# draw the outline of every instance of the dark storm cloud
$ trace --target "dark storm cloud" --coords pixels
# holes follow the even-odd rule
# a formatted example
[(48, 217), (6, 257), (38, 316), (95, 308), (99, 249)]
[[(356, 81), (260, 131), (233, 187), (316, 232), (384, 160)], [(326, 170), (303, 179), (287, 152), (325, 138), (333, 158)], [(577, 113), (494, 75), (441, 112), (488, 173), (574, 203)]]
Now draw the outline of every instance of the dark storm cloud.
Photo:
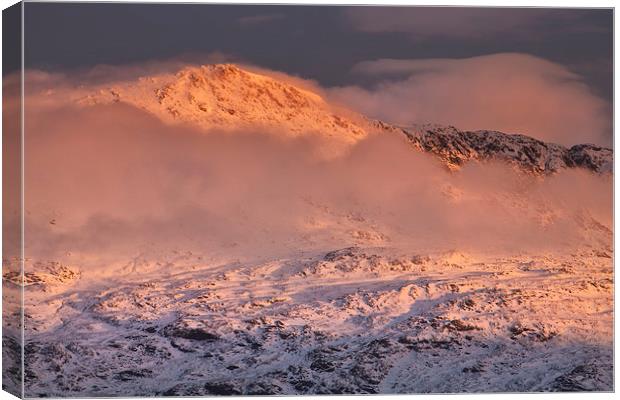
[(541, 33), (609, 33), (609, 27), (601, 24), (597, 19), (597, 11), (589, 10), (538, 8), (486, 8), (464, 7), (457, 8), (443, 7), (378, 7), (372, 8), (360, 7), (347, 9), (345, 14), (354, 28), (369, 32), (402, 32), (411, 33), (413, 39), (422, 39), (435, 36), (484, 39), (489, 35), (500, 33), (507, 36), (518, 37), (535, 36)]
[(50, 70), (106, 64), (116, 65), (177, 57), (181, 54), (211, 54), (219, 52), (238, 60), (316, 80), (324, 86), (374, 84), (371, 77), (354, 76), (349, 73), (352, 66), (364, 61), (382, 59), (464, 58), (498, 53), (515, 52), (533, 55), (565, 66), (581, 76), (595, 92), (610, 101), (612, 97), (612, 10), (431, 8), (411, 7), (262, 6), (256, 5), (146, 4), (96, 4), (26, 3), (26, 63), (28, 67)]
[(237, 20), (241, 26), (253, 26), (271, 22), (278, 19), (285, 18), (284, 14), (265, 14), (261, 15), (255, 15), (242, 17)]

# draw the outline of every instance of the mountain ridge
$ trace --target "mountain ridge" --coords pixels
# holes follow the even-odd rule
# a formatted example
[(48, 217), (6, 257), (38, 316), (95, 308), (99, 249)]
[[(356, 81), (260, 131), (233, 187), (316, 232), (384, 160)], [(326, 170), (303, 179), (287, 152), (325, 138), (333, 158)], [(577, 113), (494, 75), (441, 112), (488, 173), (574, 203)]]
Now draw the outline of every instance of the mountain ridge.
[(425, 124), (409, 127), (390, 127), (379, 121), (377, 124), (389, 130), (398, 130), (405, 135), (412, 145), (421, 151), (434, 154), (440, 159), (451, 169), (457, 169), (472, 160), (479, 161), (493, 160), (506, 162), (529, 172), (544, 174), (556, 173), (563, 169), (572, 168), (583, 168), (598, 173), (611, 173), (613, 169), (613, 150), (592, 144), (578, 144), (568, 148), (558, 144), (545, 142), (525, 135), (517, 134), (508, 134), (501, 132), (489, 130), (467, 131), (460, 130), (452, 126), (445, 126), (434, 124)]
[(120, 83), (104, 88), (79, 100), (83, 104), (97, 104), (113, 102), (123, 102), (144, 110), (169, 123), (181, 122), (194, 124), (204, 129), (231, 130), (253, 128), (279, 129), (294, 137), (309, 133), (317, 133), (339, 142), (351, 145), (372, 133), (391, 132), (403, 135), (416, 150), (436, 156), (452, 171), (469, 162), (501, 161), (535, 174), (552, 174), (567, 168), (581, 168), (600, 174), (612, 173), (613, 167), (613, 149), (591, 144), (579, 144), (568, 148), (558, 144), (545, 142), (525, 135), (511, 134), (490, 130), (467, 131), (436, 124), (424, 124), (402, 127), (384, 121), (376, 120), (332, 104), (322, 96), (308, 89), (275, 77), (245, 70), (233, 64), (210, 64), (197, 67), (185, 67), (175, 74), (166, 74), (141, 78), (136, 81)]

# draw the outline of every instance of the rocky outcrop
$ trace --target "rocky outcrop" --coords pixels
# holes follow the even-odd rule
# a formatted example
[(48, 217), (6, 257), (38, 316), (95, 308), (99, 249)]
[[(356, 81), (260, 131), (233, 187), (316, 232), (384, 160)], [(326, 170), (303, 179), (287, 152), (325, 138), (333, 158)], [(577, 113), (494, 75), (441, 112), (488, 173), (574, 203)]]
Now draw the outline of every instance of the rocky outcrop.
[(428, 124), (409, 127), (397, 127), (375, 120), (375, 125), (384, 130), (404, 134), (415, 148), (421, 151), (435, 155), (453, 170), (457, 169), (471, 161), (496, 161), (509, 163), (525, 171), (540, 174), (552, 174), (568, 168), (581, 168), (603, 174), (612, 172), (613, 166), (613, 150), (590, 144), (580, 144), (569, 148), (556, 144), (544, 142), (528, 136), (483, 130), (477, 131), (463, 131), (451, 126)]

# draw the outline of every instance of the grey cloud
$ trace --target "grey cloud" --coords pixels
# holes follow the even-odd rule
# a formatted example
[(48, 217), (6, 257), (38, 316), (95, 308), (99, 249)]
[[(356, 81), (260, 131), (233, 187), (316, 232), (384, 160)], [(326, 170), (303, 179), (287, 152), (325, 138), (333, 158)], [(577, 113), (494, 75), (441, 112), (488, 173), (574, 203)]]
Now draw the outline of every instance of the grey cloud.
[(535, 36), (538, 30), (542, 29), (546, 32), (595, 32), (608, 31), (607, 27), (591, 23), (587, 20), (588, 10), (569, 10), (546, 8), (491, 8), (469, 7), (358, 7), (345, 10), (345, 15), (352, 26), (359, 30), (367, 32), (403, 32), (412, 34), (417, 38), (421, 38), (437, 36), (448, 37), (468, 37), (480, 39), (488, 35), (502, 33), (514, 36)]
[(247, 27), (259, 25), (272, 22), (278, 20), (285, 18), (284, 14), (277, 13), (273, 14), (263, 14), (246, 16), (238, 18), (237, 21), (241, 26)]

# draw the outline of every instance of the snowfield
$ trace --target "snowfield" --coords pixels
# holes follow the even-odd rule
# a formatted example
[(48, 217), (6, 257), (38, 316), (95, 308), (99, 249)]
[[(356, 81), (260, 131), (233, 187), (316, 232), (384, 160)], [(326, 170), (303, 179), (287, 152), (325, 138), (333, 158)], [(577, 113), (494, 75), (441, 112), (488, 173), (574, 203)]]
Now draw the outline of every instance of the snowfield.
[[(211, 65), (112, 83), (64, 86), (55, 78), (52, 90), (44, 87), (27, 94), (30, 133), (27, 139), (24, 298), (24, 372), (21, 368), (20, 291), (20, 260), (4, 256), (3, 388), (18, 392), (23, 371), (26, 397), (177, 396), (201, 395), (589, 391), (613, 391), (613, 284), (612, 150), (588, 144), (568, 148), (524, 136), (491, 131), (470, 132), (439, 125), (398, 127), (333, 106), (326, 97), (295, 81), (227, 65)], [(9, 229), (16, 222), (4, 216)]]
[[(613, 267), (609, 250), (584, 249), (567, 255), (519, 255), (500, 257), (485, 257), (455, 252), (411, 254), (384, 247), (351, 247), (323, 253), (293, 255), (289, 258), (257, 262), (211, 261), (194, 254), (178, 252), (156, 261), (143, 259), (103, 279), (89, 280), (87, 276), (74, 274), (70, 279), (56, 279), (54, 272), (41, 272), (37, 281), (26, 286), (26, 387), (28, 396), (201, 395), (339, 393), (419, 393), (613, 390), (612, 309)], [(5, 292), (17, 289), (5, 281)]]

